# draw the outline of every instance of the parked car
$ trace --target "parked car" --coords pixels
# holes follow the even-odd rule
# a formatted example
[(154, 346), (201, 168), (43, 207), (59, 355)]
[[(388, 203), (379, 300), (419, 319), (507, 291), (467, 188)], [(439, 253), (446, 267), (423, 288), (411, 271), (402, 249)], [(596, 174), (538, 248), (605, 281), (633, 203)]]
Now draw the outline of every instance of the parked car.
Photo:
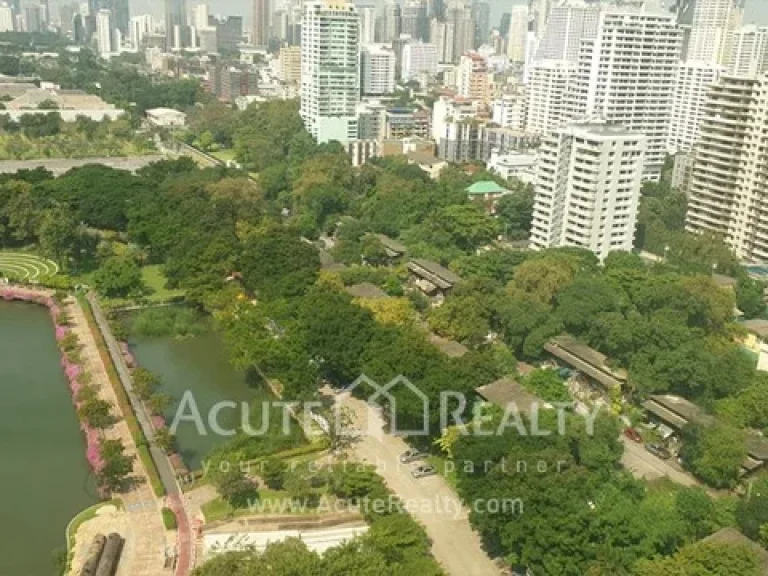
[(668, 459), (671, 457), (671, 453), (664, 447), (657, 444), (652, 444), (650, 443), (645, 445), (647, 451), (662, 459)]
[(402, 464), (407, 464), (413, 462), (417, 460), (423, 459), (427, 456), (425, 454), (415, 449), (410, 449), (400, 455), (399, 459)]
[(415, 478), (420, 478), (430, 476), (436, 474), (436, 469), (431, 465), (427, 464), (423, 464), (416, 467), (411, 470), (411, 475)]
[(642, 443), (644, 438), (640, 435), (638, 431), (631, 427), (626, 427), (624, 430), (624, 435), (629, 439), (637, 443)]

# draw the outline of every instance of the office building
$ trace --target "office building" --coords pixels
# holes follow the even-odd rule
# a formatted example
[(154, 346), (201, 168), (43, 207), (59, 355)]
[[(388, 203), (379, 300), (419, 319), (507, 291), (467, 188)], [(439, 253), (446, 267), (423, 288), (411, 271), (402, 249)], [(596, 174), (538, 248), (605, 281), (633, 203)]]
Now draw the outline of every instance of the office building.
[(252, 33), (252, 44), (259, 46), (267, 46), (270, 38), (270, 0), (253, 0), (253, 9), (252, 22), (253, 26)]
[(189, 46), (190, 40), (190, 32), (187, 23), (187, 17), (186, 0), (165, 0), (165, 13), (166, 43), (168, 50), (180, 50)]
[(427, 4), (422, 0), (410, 0), (402, 6), (401, 19), (401, 34), (407, 35), (414, 40), (418, 40), (427, 41), (429, 34), (429, 21), (427, 18)]
[(564, 105), (569, 85), (576, 73), (576, 65), (565, 60), (544, 60), (535, 62), (531, 66), (528, 86), (527, 131), (537, 134), (546, 134), (563, 124), (568, 117)]
[(536, 38), (540, 38), (543, 36), (546, 26), (550, 11), (550, 0), (529, 0), (529, 5), (531, 16), (531, 26), (530, 30)]
[(134, 17), (131, 20), (129, 28), (129, 37), (132, 48), (138, 52), (143, 46), (145, 36), (154, 32), (154, 20), (152, 16), (147, 14)]
[(698, 137), (700, 124), (704, 114), (704, 104), (710, 87), (716, 82), (723, 70), (721, 66), (706, 62), (689, 61), (680, 63), (675, 85), (667, 148), (672, 153), (691, 150)]
[(493, 101), (492, 106), (492, 121), (502, 127), (521, 131), (525, 130), (527, 119), (528, 98), (525, 90), (521, 89), (516, 93), (504, 95), (499, 99)]
[(768, 27), (762, 26), (749, 25), (740, 28), (732, 34), (725, 60), (726, 71), (728, 75), (749, 76), (756, 76), (768, 70)]
[(381, 36), (380, 41), (383, 43), (390, 43), (401, 36), (401, 23), (402, 13), (400, 5), (393, 0), (388, 0), (384, 7), (384, 12), (381, 29)]
[(237, 51), (239, 46), (243, 41), (243, 35), (244, 31), (243, 24), (243, 18), (238, 16), (229, 16), (222, 19), (211, 19), (215, 23), (216, 33), (216, 40), (217, 46), (216, 51), (220, 53), (232, 53)]
[(528, 33), (529, 15), (528, 7), (524, 5), (512, 6), (509, 30), (507, 38), (507, 48), (506, 53), (510, 61), (516, 63), (523, 63), (526, 59), (526, 46)]
[(452, 58), (449, 62), (456, 63), (463, 54), (474, 49), (475, 29), (475, 23), (472, 17), (472, 13), (470, 9), (458, 5), (448, 11), (447, 23), (452, 29), (452, 38), (453, 42), (452, 51)]
[(395, 72), (396, 64), (395, 53), (390, 47), (380, 44), (371, 44), (362, 46), (360, 60), (362, 94), (368, 96), (377, 96), (393, 93), (395, 88)]
[(435, 44), (418, 42), (405, 44), (403, 48), (401, 70), (401, 74), (403, 81), (407, 82), (416, 79), (422, 75), (435, 76), (438, 71), (438, 49)]
[(705, 105), (705, 113), (700, 128), (700, 137), (693, 151), (693, 165), (688, 192), (689, 201), (685, 229), (695, 233), (710, 232), (720, 234), (741, 260), (757, 262), (768, 261), (768, 189), (765, 184), (768, 171), (768, 157), (765, 153), (765, 128), (768, 124), (768, 75), (756, 77), (723, 76), (711, 89)]
[(310, 134), (320, 143), (336, 140), (343, 144), (357, 138), (357, 125), (356, 108), (359, 97), (359, 62), (358, 55), (359, 33), (359, 17), (354, 5), (344, 1), (313, 1), (304, 3), (304, 15), (302, 27), (301, 48), (302, 75), (301, 82), (301, 115)]
[(301, 80), (301, 50), (299, 46), (283, 46), (280, 50), (278, 57), (278, 79), (284, 83), (293, 84), (299, 84)]
[(659, 8), (611, 6), (601, 9), (596, 38), (582, 40), (576, 73), (569, 83), (565, 106), (568, 117), (574, 120), (599, 117), (613, 123), (623, 124), (627, 129), (645, 134), (648, 140), (645, 156), (646, 163), (645, 178), (656, 181), (660, 176), (667, 152), (667, 140), (676, 79), (678, 72), (682, 38), (673, 14)]
[(433, 19), (431, 23), (430, 32), (431, 43), (435, 45), (437, 49), (438, 58), (438, 62), (443, 63), (454, 63), (454, 40), (455, 32), (454, 23)]
[(579, 247), (593, 251), (601, 261), (612, 251), (632, 251), (644, 163), (646, 136), (618, 125), (599, 123), (574, 123), (560, 128), (543, 138), (539, 154), (535, 190), (535, 197), (530, 247), (535, 250), (564, 246)]
[(490, 36), (490, 3), (480, 0), (475, 0), (471, 6), (471, 17), (474, 23), (474, 40), (472, 48), (476, 48), (484, 44), (488, 43)]

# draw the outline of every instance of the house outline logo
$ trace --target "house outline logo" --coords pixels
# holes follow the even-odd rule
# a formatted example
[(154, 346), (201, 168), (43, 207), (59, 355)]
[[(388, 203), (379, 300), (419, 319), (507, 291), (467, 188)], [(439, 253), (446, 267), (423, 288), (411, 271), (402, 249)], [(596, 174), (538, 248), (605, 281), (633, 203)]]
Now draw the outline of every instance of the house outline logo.
[[(382, 387), (375, 381), (364, 374), (362, 374), (345, 389), (344, 393), (350, 393), (363, 383), (374, 389), (373, 393), (366, 398), (366, 403), (376, 407), (384, 412), (385, 408), (376, 400), (380, 397), (384, 397), (388, 400), (389, 406), (388, 410), (389, 414), (390, 433), (399, 436), (429, 436), (429, 399), (419, 388), (403, 375), (398, 375)], [(422, 406), (422, 429), (408, 430), (401, 430), (397, 425), (397, 400), (389, 391), (397, 385), (403, 385), (418, 398)]]

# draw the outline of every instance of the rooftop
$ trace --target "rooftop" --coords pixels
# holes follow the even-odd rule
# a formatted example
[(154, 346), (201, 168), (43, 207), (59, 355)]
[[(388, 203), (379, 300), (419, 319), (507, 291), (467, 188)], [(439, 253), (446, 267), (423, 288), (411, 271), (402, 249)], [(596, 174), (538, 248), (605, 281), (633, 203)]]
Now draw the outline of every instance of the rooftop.
[(398, 254), (404, 254), (407, 250), (405, 246), (401, 243), (393, 239), (386, 235), (382, 234), (376, 234), (377, 238), (381, 244), (385, 249)]
[(495, 404), (503, 408), (513, 405), (522, 413), (530, 413), (533, 406), (549, 406), (536, 395), (529, 393), (516, 379), (506, 377), (475, 389), (476, 393), (486, 400)]
[(369, 282), (364, 282), (357, 284), (351, 285), (345, 288), (345, 291), (352, 296), (356, 298), (379, 299), (389, 298), (385, 292), (375, 285)]
[(544, 346), (545, 350), (577, 369), (583, 372), (607, 388), (619, 387), (628, 377), (626, 370), (620, 369), (614, 370), (607, 365), (607, 356), (579, 341), (569, 334), (564, 334), (554, 338)]
[(470, 195), (502, 194), (510, 192), (493, 181), (481, 181), (473, 184), (466, 189), (466, 192)]
[(408, 264), (408, 269), (415, 274), (421, 276), (426, 276), (429, 281), (437, 280), (441, 288), (449, 288), (461, 280), (460, 276), (437, 263), (426, 259), (414, 258)]
[(725, 275), (717, 274), (712, 274), (712, 279), (718, 286), (723, 287), (734, 287), (738, 284), (738, 280), (734, 278)]
[(465, 355), (470, 350), (459, 342), (457, 342), (443, 338), (431, 332), (428, 337), (429, 341), (433, 344), (444, 354), (450, 357), (459, 358)]

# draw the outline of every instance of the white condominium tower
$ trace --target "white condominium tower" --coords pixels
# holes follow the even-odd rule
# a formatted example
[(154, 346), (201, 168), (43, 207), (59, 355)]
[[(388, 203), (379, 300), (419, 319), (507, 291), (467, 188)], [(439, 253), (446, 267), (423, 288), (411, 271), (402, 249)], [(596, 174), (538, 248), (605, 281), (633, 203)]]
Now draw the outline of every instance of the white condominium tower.
[(575, 123), (560, 128), (544, 138), (540, 149), (535, 191), (535, 201), (531, 234), (531, 248), (535, 250), (561, 246), (575, 246), (591, 250), (602, 260), (612, 251), (630, 251), (633, 245), (642, 177), (646, 136), (620, 126), (601, 123)]
[(103, 9), (99, 11), (96, 16), (96, 31), (97, 45), (99, 53), (102, 57), (107, 57), (113, 52), (112, 31), (112, 14), (110, 10)]
[(301, 115), (308, 131), (321, 143), (336, 140), (343, 144), (357, 137), (356, 105), (359, 99), (359, 66), (358, 49), (359, 19), (354, 5), (348, 2), (335, 0), (325, 1), (321, 0), (304, 3), (301, 43)]
[(725, 61), (726, 71), (729, 75), (748, 76), (758, 75), (768, 70), (768, 27), (762, 26), (749, 25), (741, 28), (733, 33), (729, 43)]
[(362, 93), (369, 96), (391, 94), (395, 88), (395, 77), (396, 59), (395, 54), (390, 46), (378, 44), (362, 45), (360, 58), (361, 66), (361, 81)]
[(601, 9), (595, 38), (582, 39), (576, 75), (569, 86), (566, 104), (568, 116), (575, 120), (587, 117), (601, 117), (613, 123), (619, 123), (648, 137), (644, 179), (658, 180), (667, 152), (666, 147), (675, 85), (680, 57), (682, 37), (672, 13), (659, 9), (629, 6), (623, 7), (612, 6)]
[(703, 61), (722, 65), (728, 51), (728, 46), (733, 32), (741, 26), (745, 0), (690, 0), (685, 11), (681, 18), (680, 24), (686, 32), (683, 54), (685, 60)]
[(710, 232), (721, 234), (739, 259), (764, 263), (768, 258), (768, 157), (766, 153), (766, 127), (768, 123), (768, 75), (757, 77), (723, 76), (711, 89), (706, 104), (705, 116), (700, 129), (700, 137), (694, 149), (694, 162), (688, 194), (689, 200), (685, 229), (693, 233)]
[(508, 32), (507, 45), (507, 56), (511, 62), (522, 63), (526, 62), (526, 49), (528, 38), (529, 10), (527, 6), (523, 5), (518, 5), (511, 8), (510, 27)]
[(564, 101), (570, 80), (572, 79), (576, 69), (576, 64), (561, 60), (544, 60), (532, 63), (529, 73), (529, 78), (527, 96), (528, 100), (527, 121), (527, 131), (538, 134), (545, 134), (558, 127), (566, 120)]
[(536, 60), (553, 59), (560, 59), (574, 62), (578, 60), (580, 45), (583, 39), (594, 38), (597, 34), (600, 12), (600, 5), (588, 4), (580, 0), (572, 0), (551, 8), (548, 21), (542, 37), (540, 38), (536, 55)]
[(710, 87), (719, 77), (723, 70), (721, 66), (712, 63), (696, 61), (680, 62), (676, 79), (667, 147), (670, 152), (685, 152), (691, 150), (698, 137), (700, 124), (704, 114), (704, 105)]

